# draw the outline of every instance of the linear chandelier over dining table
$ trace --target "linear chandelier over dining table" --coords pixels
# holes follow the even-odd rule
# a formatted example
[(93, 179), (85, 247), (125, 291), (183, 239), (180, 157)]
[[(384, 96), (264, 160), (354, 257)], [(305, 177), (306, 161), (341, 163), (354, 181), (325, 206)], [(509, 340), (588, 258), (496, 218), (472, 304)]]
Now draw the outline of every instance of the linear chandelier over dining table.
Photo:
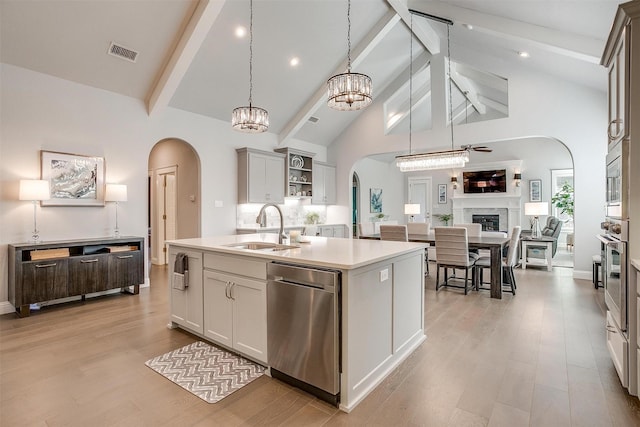
[(463, 168), (469, 160), (469, 151), (464, 149), (459, 150), (450, 150), (426, 153), (396, 156), (396, 166), (403, 172), (449, 168)]

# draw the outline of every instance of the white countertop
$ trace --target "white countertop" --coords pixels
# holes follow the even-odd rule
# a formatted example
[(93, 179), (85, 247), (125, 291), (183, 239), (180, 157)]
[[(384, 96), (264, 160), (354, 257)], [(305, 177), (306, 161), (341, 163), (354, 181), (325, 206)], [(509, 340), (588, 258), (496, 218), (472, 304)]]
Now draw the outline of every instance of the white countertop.
[[(253, 231), (257, 232), (264, 231), (278, 231), (280, 227), (279, 226), (275, 226), (261, 227), (257, 224), (253, 225), (254, 224), (246, 224), (235, 229), (241, 231)], [(301, 224), (299, 225), (285, 225), (283, 230), (296, 229), (303, 229), (307, 227), (336, 226), (341, 226), (345, 224)]]
[(426, 248), (428, 244), (358, 239), (338, 238), (330, 238), (314, 236), (307, 237), (310, 243), (294, 243), (299, 248), (276, 251), (248, 250), (225, 246), (236, 243), (261, 241), (277, 243), (277, 235), (268, 233), (221, 236), (173, 240), (167, 241), (168, 245), (199, 250), (203, 250), (261, 258), (344, 270), (354, 269), (380, 261)]

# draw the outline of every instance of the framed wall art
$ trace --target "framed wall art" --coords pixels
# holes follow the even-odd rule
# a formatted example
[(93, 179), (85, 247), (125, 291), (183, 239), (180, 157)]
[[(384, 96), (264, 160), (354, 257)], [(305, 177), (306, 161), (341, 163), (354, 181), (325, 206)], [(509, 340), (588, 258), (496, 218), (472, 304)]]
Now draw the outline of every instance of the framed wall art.
[(539, 178), (534, 180), (530, 180), (529, 182), (530, 200), (532, 202), (541, 202), (542, 200), (542, 193), (541, 195), (542, 187), (542, 182)]
[(370, 213), (382, 213), (382, 188), (370, 188)]
[(438, 203), (441, 204), (446, 204), (447, 202), (447, 184), (439, 184), (438, 187)]
[(46, 151), (42, 150), (41, 155), (41, 179), (49, 181), (50, 187), (50, 199), (41, 201), (42, 206), (104, 206), (104, 181), (105, 175), (104, 158), (74, 154)]

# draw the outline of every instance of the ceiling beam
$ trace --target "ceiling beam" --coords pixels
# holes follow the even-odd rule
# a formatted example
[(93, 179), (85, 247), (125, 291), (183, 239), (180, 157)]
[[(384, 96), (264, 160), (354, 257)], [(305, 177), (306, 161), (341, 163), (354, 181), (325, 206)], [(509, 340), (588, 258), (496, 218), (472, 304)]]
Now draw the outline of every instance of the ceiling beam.
[[(385, 37), (400, 20), (400, 18), (393, 10), (389, 10), (376, 24), (367, 34), (360, 43), (351, 50), (351, 63), (352, 69), (357, 67)], [(282, 146), (300, 130), (316, 110), (326, 103), (327, 97), (327, 92), (326, 83), (323, 83), (314, 93), (296, 114), (283, 128), (278, 137), (278, 144)], [(347, 68), (346, 58), (335, 71), (331, 75), (344, 73)]]
[(487, 106), (493, 109), (502, 113), (507, 116), (509, 115), (508, 106), (496, 101), (481, 95), (479, 98), (482, 103)]
[(534, 45), (544, 50), (576, 59), (592, 63), (599, 64), (603, 45), (603, 41), (594, 38), (582, 36), (523, 22), (484, 13), (438, 1), (425, 2), (421, 0), (410, 0), (410, 7), (418, 11), (445, 17), (454, 21), (473, 25), (473, 31), (478, 31), (496, 36)]
[[(433, 55), (440, 53), (440, 38), (426, 19), (415, 20), (413, 24), (413, 32), (414, 34), (427, 51)], [(407, 4), (407, 0), (385, 0), (401, 18), (408, 28), (412, 28), (411, 21), (412, 12), (410, 12)]]
[(467, 78), (462, 76), (457, 70), (456, 64), (452, 60), (451, 65), (451, 77), (453, 81), (467, 99), (472, 106), (482, 115), (486, 113), (486, 107), (478, 101), (478, 94), (476, 89)]
[(225, 0), (199, 0), (195, 10), (179, 40), (160, 77), (152, 89), (147, 99), (147, 110), (149, 116), (165, 108), (169, 103), (174, 94), (215, 21), (219, 15), (225, 3)]

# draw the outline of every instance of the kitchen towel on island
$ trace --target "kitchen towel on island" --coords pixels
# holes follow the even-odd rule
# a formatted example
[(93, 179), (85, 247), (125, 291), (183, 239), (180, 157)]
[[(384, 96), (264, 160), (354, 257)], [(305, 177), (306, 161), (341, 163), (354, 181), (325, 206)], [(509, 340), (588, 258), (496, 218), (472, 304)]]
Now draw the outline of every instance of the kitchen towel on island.
[(188, 286), (188, 254), (181, 252), (176, 254), (176, 257), (174, 265), (173, 280), (173, 288), (179, 290), (185, 290)]

